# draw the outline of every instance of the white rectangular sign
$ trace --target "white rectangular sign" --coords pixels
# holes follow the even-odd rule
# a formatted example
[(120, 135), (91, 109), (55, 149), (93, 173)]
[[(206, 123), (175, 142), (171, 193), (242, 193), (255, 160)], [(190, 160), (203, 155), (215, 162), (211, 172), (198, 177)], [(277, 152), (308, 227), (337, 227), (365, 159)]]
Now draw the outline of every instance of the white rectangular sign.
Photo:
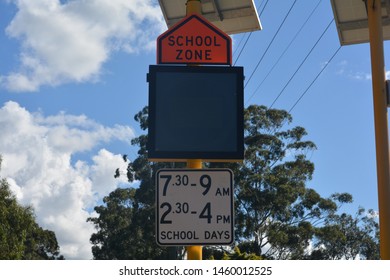
[(156, 206), (157, 244), (164, 246), (195, 245), (228, 245), (232, 243), (234, 239), (233, 186), (233, 174), (231, 170), (227, 169), (164, 169), (157, 171), (156, 178), (157, 183)]

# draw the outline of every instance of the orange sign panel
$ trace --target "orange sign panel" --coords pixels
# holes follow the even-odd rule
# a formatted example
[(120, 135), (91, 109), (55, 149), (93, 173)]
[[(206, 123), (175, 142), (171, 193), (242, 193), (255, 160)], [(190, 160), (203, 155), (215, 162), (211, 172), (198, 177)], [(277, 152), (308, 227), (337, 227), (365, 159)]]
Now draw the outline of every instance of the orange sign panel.
[(232, 45), (230, 36), (226, 34), (199, 15), (193, 14), (183, 19), (164, 33), (159, 36), (157, 40), (157, 64), (207, 64), (232, 65)]

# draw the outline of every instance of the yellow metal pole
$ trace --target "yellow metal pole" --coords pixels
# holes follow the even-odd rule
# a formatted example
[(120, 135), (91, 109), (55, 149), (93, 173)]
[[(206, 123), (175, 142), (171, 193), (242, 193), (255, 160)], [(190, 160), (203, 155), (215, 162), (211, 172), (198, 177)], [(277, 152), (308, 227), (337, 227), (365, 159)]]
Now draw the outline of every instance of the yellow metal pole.
[(367, 0), (367, 4), (369, 32), (371, 58), (374, 112), (375, 130), (376, 156), (378, 188), (379, 215), (380, 235), (380, 256), (382, 260), (390, 260), (390, 180), (389, 171), (390, 167), (389, 152), (388, 127), (387, 104), (385, 81), (384, 54), (383, 41), (381, 0)]
[[(190, 260), (202, 260), (202, 246), (187, 246), (187, 259)], [(187, 163), (187, 167), (190, 168), (197, 169), (201, 169), (202, 167), (202, 162), (200, 159), (197, 159), (193, 160), (188, 160)]]
[[(199, 0), (187, 0), (186, 7), (186, 12), (187, 16), (193, 14), (201, 14), (201, 1)], [(202, 260), (202, 246), (187, 246), (187, 259), (190, 260)], [(199, 159), (195, 159), (193, 160), (188, 160), (187, 162), (187, 166), (188, 168), (201, 169), (202, 167), (202, 161)]]
[(186, 14), (187, 16), (193, 14), (201, 14), (201, 0), (187, 0), (186, 7)]

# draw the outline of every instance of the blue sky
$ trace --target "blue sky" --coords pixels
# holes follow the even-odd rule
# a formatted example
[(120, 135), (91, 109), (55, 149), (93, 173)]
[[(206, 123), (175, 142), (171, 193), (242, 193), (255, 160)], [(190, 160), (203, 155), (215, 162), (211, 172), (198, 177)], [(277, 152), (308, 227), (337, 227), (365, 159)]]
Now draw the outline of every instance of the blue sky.
[[(47, 0), (0, 0), (0, 153), (3, 157), (1, 177), (7, 177), (20, 202), (34, 206), (40, 225), (55, 231), (65, 257), (71, 259), (91, 259), (89, 239), (94, 227), (84, 222), (93, 208), (107, 193), (126, 182), (112, 179), (116, 167), (126, 168), (120, 154), (128, 153), (130, 160), (136, 156), (137, 147), (130, 147), (130, 139), (142, 132), (132, 117), (148, 103), (148, 85), (145, 80), (148, 67), (156, 61), (155, 46), (157, 36), (166, 30), (161, 11), (156, 0), (77, 0), (69, 1)], [(259, 104), (289, 111), (301, 95), (305, 94), (292, 111), (293, 125), (303, 126), (308, 132), (306, 139), (314, 141), (318, 149), (309, 156), (316, 168), (313, 179), (307, 184), (324, 196), (337, 192), (350, 192), (354, 197), (354, 203), (344, 210), (354, 212), (359, 205), (377, 211), (377, 196), (373, 114), (369, 44), (363, 44), (343, 47), (337, 52), (340, 46), (330, 2), (326, 0), (270, 1), (264, 9), (265, 1), (255, 1), (264, 30), (251, 33), (246, 45), (242, 48), (249, 34), (233, 35), (233, 61), (244, 68), (246, 78), (245, 95), (246, 105)], [(267, 52), (268, 46), (291, 7), (291, 11)], [(308, 18), (307, 22), (287, 50), (285, 49)], [(385, 42), (385, 55), (390, 47)], [(274, 64), (285, 50), (278, 64)], [(325, 65), (325, 70), (315, 79)]]

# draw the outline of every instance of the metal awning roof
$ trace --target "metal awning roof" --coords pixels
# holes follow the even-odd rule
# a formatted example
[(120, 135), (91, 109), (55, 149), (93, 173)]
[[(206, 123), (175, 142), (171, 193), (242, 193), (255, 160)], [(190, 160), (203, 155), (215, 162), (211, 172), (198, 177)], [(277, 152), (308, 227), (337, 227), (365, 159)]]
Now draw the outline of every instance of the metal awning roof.
[[(201, 2), (202, 16), (226, 33), (231, 34), (254, 31), (262, 29), (255, 5), (253, 0), (202, 0)], [(170, 27), (186, 16), (186, 4), (187, 0), (159, 0), (160, 6), (162, 10), (167, 26)]]
[[(364, 0), (331, 0), (334, 15), (338, 32), (341, 45), (345, 45), (363, 43), (369, 41), (368, 20), (367, 15), (366, 5)], [(390, 0), (381, 0), (382, 4), (382, 13), (383, 35), (384, 40), (390, 39)]]

